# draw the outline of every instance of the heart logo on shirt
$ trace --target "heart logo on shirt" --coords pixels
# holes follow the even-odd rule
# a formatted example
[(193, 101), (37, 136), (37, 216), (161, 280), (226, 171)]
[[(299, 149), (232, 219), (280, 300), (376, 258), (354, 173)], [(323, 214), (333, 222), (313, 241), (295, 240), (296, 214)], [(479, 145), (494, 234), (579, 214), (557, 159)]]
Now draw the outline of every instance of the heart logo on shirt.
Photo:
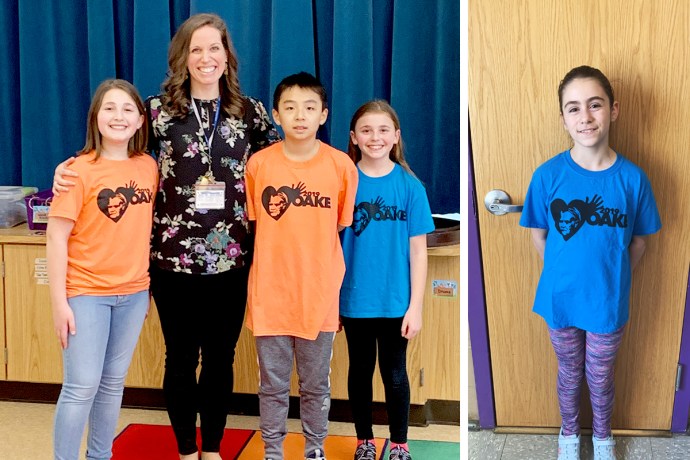
[(373, 217), (380, 211), (381, 207), (384, 203), (383, 199), (380, 196), (370, 202), (361, 202), (355, 206), (353, 214), (353, 222), (351, 226), (355, 235), (358, 236), (367, 228)]
[(123, 187), (119, 187), (116, 191), (108, 188), (103, 189), (98, 193), (97, 202), (98, 207), (104, 215), (114, 222), (118, 222), (123, 216), (129, 205), (129, 201), (128, 194)]
[(114, 222), (118, 222), (122, 217), (130, 204), (149, 203), (152, 198), (152, 194), (150, 190), (146, 189), (139, 189), (134, 181), (130, 181), (127, 185), (119, 187), (114, 191), (108, 188), (102, 189), (97, 196), (97, 204), (102, 213)]
[(563, 237), (566, 242), (575, 235), (588, 219), (600, 209), (602, 208), (603, 199), (595, 194), (591, 202), (587, 196), (585, 201), (578, 199), (573, 200), (566, 204), (564, 200), (558, 198), (552, 201), (550, 208), (556, 229)]
[(287, 186), (282, 186), (277, 190), (272, 186), (267, 186), (264, 190), (262, 194), (261, 200), (264, 208), (267, 212), (274, 220), (278, 220), (287, 210), (293, 202), (300, 197), (301, 193), (305, 193), (306, 187), (301, 181), (297, 185)]
[(280, 187), (277, 191), (273, 186), (267, 186), (262, 193), (262, 204), (267, 212), (273, 219), (278, 220), (286, 211), (290, 207), (291, 201), (290, 197), (292, 190), (290, 187), (284, 186)]

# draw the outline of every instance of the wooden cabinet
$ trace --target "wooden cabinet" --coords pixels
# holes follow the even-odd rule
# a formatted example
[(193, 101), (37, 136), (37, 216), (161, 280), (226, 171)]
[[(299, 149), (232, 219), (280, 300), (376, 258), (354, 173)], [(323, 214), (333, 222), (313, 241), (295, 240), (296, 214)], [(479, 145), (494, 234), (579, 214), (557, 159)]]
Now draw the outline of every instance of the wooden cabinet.
[[(10, 381), (48, 383), (62, 383), (62, 353), (54, 331), (45, 266), (45, 236), (43, 232), (31, 232), (24, 226), (0, 230), (0, 252), (4, 275), (0, 289), (0, 343), (6, 351), (6, 365), (1, 368), (0, 377)], [(127, 386), (156, 388), (162, 385), (164, 348), (157, 312), (153, 306), (146, 320), (135, 352), (126, 382)]]
[[(0, 364), (0, 379), (5, 380), (6, 378), (6, 365), (7, 357), (6, 353), (5, 336), (4, 332), (5, 330), (5, 311), (3, 299), (5, 298), (4, 293), (4, 283), (0, 281), (0, 348), (3, 352), (2, 366)], [(3, 259), (3, 248), (0, 244), (0, 261), (4, 260)], [(4, 264), (0, 266), (0, 271), (4, 278)]]
[[(0, 252), (4, 265), (4, 279), (0, 286), (0, 345), (7, 350), (7, 367), (0, 367), (0, 378), (13, 381), (51, 383), (60, 383), (62, 379), (62, 359), (61, 352), (53, 327), (48, 285), (43, 280), (42, 259), (46, 258), (45, 237), (22, 227), (0, 231)], [(447, 249), (430, 249), (428, 282), (425, 300), (423, 331), (408, 345), (408, 366), (412, 404), (424, 404), (428, 398), (459, 400), (459, 297), (437, 297), (431, 291), (431, 281), (438, 279), (458, 280), (459, 262), (459, 248)], [(162, 386), (165, 352), (157, 310), (153, 302), (133, 357), (126, 383), (128, 387), (158, 388)], [(251, 331), (244, 327), (236, 350), (234, 391), (240, 393), (257, 394), (259, 373), (254, 341)], [(332, 399), (347, 400), (348, 355), (344, 331), (336, 334), (331, 370)], [(384, 390), (377, 371), (375, 376), (374, 397), (376, 401), (384, 401)], [(299, 395), (297, 375), (293, 372), (291, 395)]]
[(54, 330), (50, 302), (49, 286), (38, 283), (46, 279), (37, 277), (36, 270), (36, 259), (45, 262), (45, 245), (15, 244), (5, 244), (3, 249), (5, 272), (5, 305), (7, 361), (7, 379), (14, 381), (57, 383), (62, 381), (61, 351)]
[[(423, 400), (433, 399), (460, 401), (460, 324), (461, 324), (458, 286), (460, 261), (459, 245), (429, 249), (429, 266), (424, 303), (424, 325), (420, 334), (422, 362), (424, 378)], [(440, 288), (447, 281), (454, 282), (456, 286), (455, 295), (451, 295), (449, 288)], [(432, 288), (435, 281), (439, 286), (435, 293)]]
[(161, 388), (163, 380), (165, 352), (165, 347), (160, 324), (158, 313), (154, 303), (152, 301), (148, 315), (144, 322), (140, 336), (132, 360), (125, 383), (129, 387), (154, 388)]

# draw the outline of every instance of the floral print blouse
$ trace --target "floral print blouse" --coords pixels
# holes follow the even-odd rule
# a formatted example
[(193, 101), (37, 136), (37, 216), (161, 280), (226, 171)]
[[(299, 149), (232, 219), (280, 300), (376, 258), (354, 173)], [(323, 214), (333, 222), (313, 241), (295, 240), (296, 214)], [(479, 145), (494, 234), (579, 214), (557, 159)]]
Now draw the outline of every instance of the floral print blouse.
[[(173, 118), (163, 109), (160, 95), (147, 98), (146, 105), (151, 124), (150, 149), (157, 154), (160, 181), (155, 204), (151, 245), (151, 261), (164, 270), (194, 274), (214, 274), (249, 265), (252, 252), (253, 238), (248, 238), (249, 226), (247, 216), (244, 174), (247, 160), (254, 153), (281, 139), (262, 103), (250, 97), (245, 97), (245, 113), (243, 118), (228, 117), (220, 113), (209, 153), (207, 141), (211, 134), (217, 104), (216, 100), (194, 100), (201, 120), (201, 126), (190, 104), (190, 112), (185, 118)], [(225, 182), (225, 209), (195, 209), (195, 185), (210, 169), (216, 182)]]

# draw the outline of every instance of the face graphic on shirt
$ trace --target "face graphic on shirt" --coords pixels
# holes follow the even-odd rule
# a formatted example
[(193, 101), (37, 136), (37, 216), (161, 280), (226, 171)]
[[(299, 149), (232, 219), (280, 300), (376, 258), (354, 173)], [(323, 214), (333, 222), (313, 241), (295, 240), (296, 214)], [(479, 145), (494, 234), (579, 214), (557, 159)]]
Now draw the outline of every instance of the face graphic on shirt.
[(365, 208), (360, 204), (355, 210), (353, 216), (353, 222), (352, 226), (355, 236), (361, 234), (364, 229), (368, 224), (371, 219), (371, 217)]
[(300, 181), (298, 184), (289, 186), (282, 186), (277, 189), (272, 186), (267, 186), (262, 193), (261, 201), (266, 212), (275, 220), (279, 220), (291, 205), (304, 206), (308, 204), (301, 199), (308, 195), (305, 184)]
[(373, 219), (379, 220), (385, 218), (380, 215), (384, 201), (382, 197), (378, 196), (377, 198), (368, 202), (364, 201), (357, 204), (353, 213), (353, 223), (351, 226), (355, 235), (358, 236), (363, 232)]
[(124, 215), (129, 205), (129, 197), (134, 194), (134, 190), (130, 191), (133, 193), (123, 193), (126, 191), (121, 187), (114, 191), (108, 188), (105, 188), (100, 191), (97, 198), (97, 205), (103, 214), (114, 222), (118, 222)]
[(123, 217), (130, 205), (142, 204), (151, 202), (153, 198), (153, 191), (149, 189), (139, 188), (132, 180), (130, 183), (124, 186), (118, 187), (114, 190), (107, 188), (101, 189), (97, 196), (97, 206), (102, 213), (111, 220), (116, 223)]
[(127, 202), (126, 198), (121, 194), (116, 194), (108, 199), (107, 210), (108, 217), (114, 220), (118, 220), (123, 216), (124, 212)]
[(288, 205), (288, 199), (285, 193), (280, 192), (270, 197), (268, 203), (268, 212), (270, 216), (274, 218), (278, 218), (286, 209)]
[(579, 213), (574, 209), (569, 209), (563, 212), (558, 220), (558, 225), (560, 233), (564, 236), (569, 236), (573, 233), (575, 228), (579, 227), (580, 218)]
[(567, 203), (563, 199), (557, 198), (551, 202), (550, 208), (556, 231), (561, 234), (565, 241), (574, 236), (586, 222), (593, 224), (592, 219), (596, 222), (597, 218), (597, 213), (603, 210), (603, 199), (596, 194), (590, 199), (588, 196), (584, 201), (580, 199), (574, 199)]

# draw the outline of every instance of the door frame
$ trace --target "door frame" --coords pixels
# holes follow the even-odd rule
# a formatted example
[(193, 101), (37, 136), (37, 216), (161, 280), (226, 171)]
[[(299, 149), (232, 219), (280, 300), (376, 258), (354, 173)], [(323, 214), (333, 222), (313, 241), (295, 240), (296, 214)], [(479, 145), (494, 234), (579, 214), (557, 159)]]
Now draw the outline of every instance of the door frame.
[(481, 251), (479, 235), (479, 223), (477, 202), (474, 184), (474, 171), (471, 138), (471, 131), (468, 126), (468, 190), (468, 259), (468, 320), (477, 399), (480, 428), (489, 429), (496, 427), (495, 414), (495, 408), (491, 370), (487, 316), (484, 292), (484, 280), (481, 259)]
[(687, 375), (690, 370), (690, 269), (689, 274), (686, 296), (685, 308), (683, 320), (683, 327), (681, 335), (681, 345), (679, 357), (679, 366), (682, 366), (682, 370), (680, 386), (677, 381), (677, 387), (674, 400), (673, 412), (672, 417), (671, 432), (676, 433), (681, 433), (686, 432), (688, 425), (688, 420), (690, 408), (690, 376)]
[[(490, 429), (496, 427), (493, 382), (491, 372), (491, 359), (484, 288), (484, 279), (480, 240), (479, 212), (488, 212), (481, 206), (474, 185), (474, 167), (470, 128), (468, 123), (468, 159), (469, 189), (468, 198), (469, 203), (468, 232), (468, 318), (478, 406), (480, 428)], [(688, 428), (688, 421), (690, 410), (690, 269), (689, 271), (678, 365), (682, 367), (681, 379), (675, 393), (670, 432), (675, 433), (685, 433)]]

